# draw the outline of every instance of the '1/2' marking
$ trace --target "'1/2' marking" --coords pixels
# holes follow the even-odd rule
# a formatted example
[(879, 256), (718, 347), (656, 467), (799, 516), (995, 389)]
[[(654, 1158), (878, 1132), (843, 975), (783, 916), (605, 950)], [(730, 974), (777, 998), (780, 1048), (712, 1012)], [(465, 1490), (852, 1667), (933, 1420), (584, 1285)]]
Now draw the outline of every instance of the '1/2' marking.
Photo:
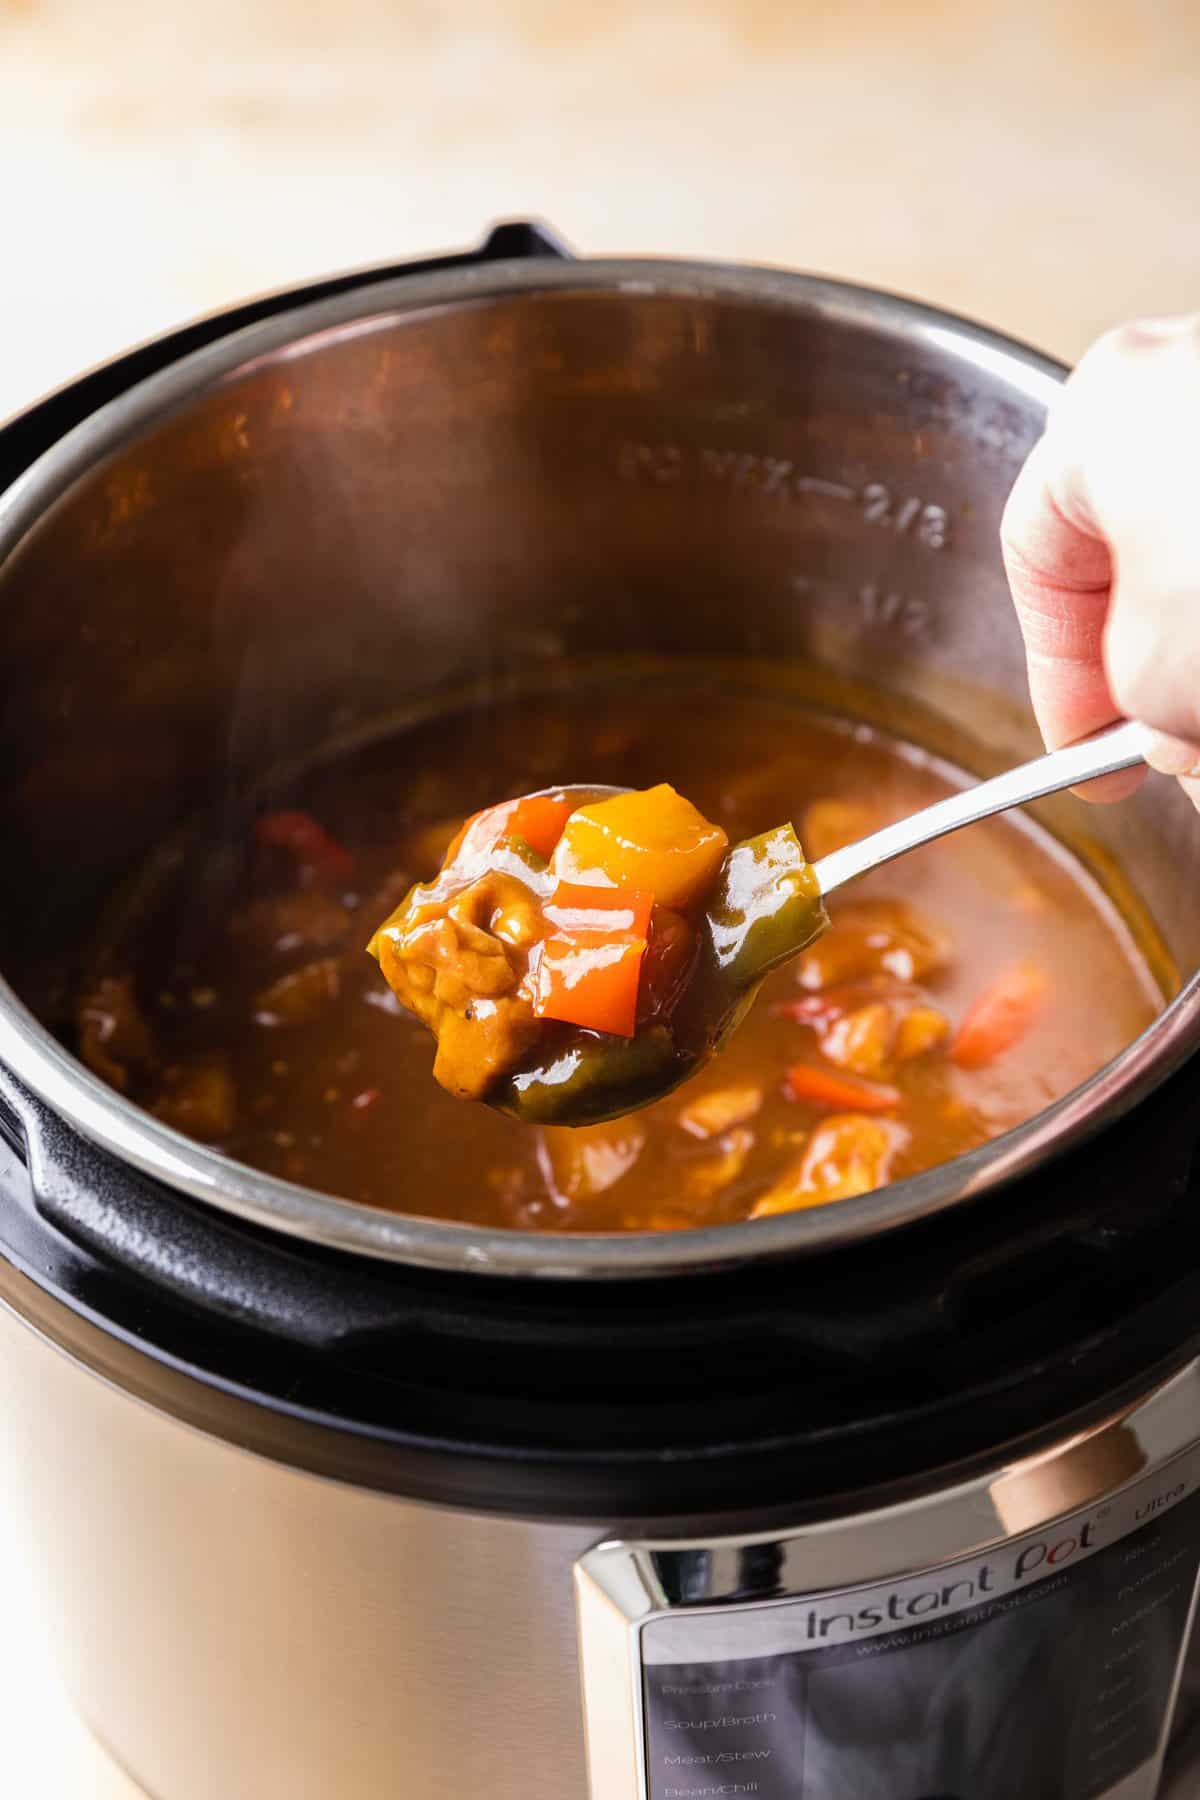
[(813, 599), (826, 599), (857, 614), (861, 624), (867, 631), (890, 634), (912, 643), (929, 644), (934, 636), (934, 611), (927, 600), (880, 587), (871, 581), (850, 589), (800, 575), (792, 578), (792, 589), (798, 597)]

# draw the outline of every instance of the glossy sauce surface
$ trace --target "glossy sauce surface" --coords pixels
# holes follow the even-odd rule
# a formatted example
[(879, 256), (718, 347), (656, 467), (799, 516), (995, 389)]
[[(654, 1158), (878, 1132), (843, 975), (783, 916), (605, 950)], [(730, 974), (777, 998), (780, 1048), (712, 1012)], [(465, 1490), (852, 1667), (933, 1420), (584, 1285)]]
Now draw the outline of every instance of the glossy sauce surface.
[[(78, 1007), (81, 1052), (92, 1065), (169, 1123), (245, 1162), (296, 1182), (391, 1210), (519, 1228), (596, 1231), (682, 1228), (828, 1202), (943, 1161), (1016, 1125), (1085, 1079), (1133, 1039), (1163, 1004), (1128, 931), (1096, 885), (1050, 838), (1010, 819), (975, 827), (875, 873), (832, 902), (833, 929), (801, 962), (770, 977), (748, 1019), (715, 1062), (677, 1093), (612, 1125), (538, 1130), (450, 1097), (431, 1080), (432, 1039), (400, 1009), (363, 946), (411, 882), (434, 872), (455, 822), (491, 802), (567, 779), (640, 788), (668, 780), (737, 841), (791, 818), (814, 859), (848, 828), (856, 835), (929, 803), (947, 791), (947, 777), (868, 729), (763, 696), (628, 688), (518, 701), (436, 720), (309, 774), (278, 801), (318, 822), (346, 855), (248, 842), (232, 883), (211, 884), (189, 869), (157, 924), (104, 945)], [(980, 1066), (964, 1028), (1000, 977), (1002, 1028)], [(1015, 971), (1035, 992), (1007, 1048), (1003, 985)]]

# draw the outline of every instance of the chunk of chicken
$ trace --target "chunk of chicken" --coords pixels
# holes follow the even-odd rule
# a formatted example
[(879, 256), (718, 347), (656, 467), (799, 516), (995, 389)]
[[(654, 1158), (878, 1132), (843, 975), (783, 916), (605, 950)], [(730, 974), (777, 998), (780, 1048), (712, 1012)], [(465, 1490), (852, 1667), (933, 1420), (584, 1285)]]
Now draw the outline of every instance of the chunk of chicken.
[(908, 1135), (896, 1123), (861, 1114), (848, 1113), (831, 1116), (815, 1130), (803, 1153), (757, 1201), (750, 1216), (756, 1218), (818, 1206), (873, 1191), (887, 1183), (895, 1156)]
[(341, 986), (339, 961), (326, 956), (280, 977), (256, 997), (254, 1017), (258, 1024), (271, 1027), (289, 1027), (308, 1023), (339, 997)]
[(517, 1065), (535, 1040), (539, 1028), (528, 983), (528, 947), (538, 939), (537, 900), (521, 882), (501, 872), (489, 871), (450, 897), (434, 888), (416, 888), (373, 938), (369, 947), (399, 1001), (431, 1028), (438, 1041), (433, 1073), (441, 1085), (462, 1098), (481, 1098), (499, 1077)]
[(822, 1053), (839, 1066), (870, 1080), (886, 1078), (894, 1064), (913, 1061), (947, 1042), (951, 1024), (944, 1014), (931, 1005), (898, 998), (871, 1002), (832, 1019), (819, 1034)]
[(313, 953), (332, 950), (343, 943), (349, 931), (351, 916), (344, 904), (318, 889), (309, 889), (253, 901), (231, 917), (228, 928), (231, 936), (247, 940), (256, 951), (284, 956), (300, 951)]
[(609, 1190), (633, 1168), (646, 1144), (646, 1129), (634, 1119), (627, 1118), (585, 1127), (546, 1127), (539, 1132), (538, 1159), (543, 1176), (553, 1196), (562, 1204), (593, 1198)]
[(142, 1013), (136, 997), (132, 976), (102, 977), (83, 996), (77, 1012), (80, 1057), (90, 1068), (111, 1086), (122, 1092), (128, 1091), (132, 1076), (150, 1073), (158, 1063), (158, 1052), (153, 1033)]
[(897, 1026), (893, 1053), (898, 1062), (913, 1061), (948, 1042), (951, 1027), (949, 1019), (936, 1008), (926, 1005), (915, 1005), (904, 1013)]
[(919, 981), (949, 963), (953, 943), (946, 931), (915, 908), (902, 901), (870, 900), (846, 903), (837, 912), (829, 929), (803, 952), (796, 967), (801, 986), (813, 991), (862, 980), (876, 974), (887, 974), (903, 982)]
[(688, 1201), (705, 1204), (740, 1177), (755, 1141), (755, 1133), (744, 1126), (737, 1126), (721, 1134), (707, 1154), (690, 1160), (680, 1174), (680, 1184)]
[(717, 1089), (693, 1099), (678, 1114), (678, 1123), (689, 1135), (702, 1139), (717, 1137), (735, 1127), (743, 1125), (757, 1114), (763, 1104), (763, 1088), (756, 1084), (738, 1084)]
[(834, 1020), (820, 1036), (821, 1052), (837, 1065), (869, 1079), (879, 1079), (887, 1073), (891, 1058), (896, 1026), (892, 1008), (886, 1001), (880, 1001), (855, 1009)]
[(223, 1061), (209, 1061), (189, 1067), (175, 1067), (165, 1071), (163, 1091), (152, 1109), (156, 1118), (187, 1136), (206, 1142), (218, 1143), (229, 1136), (234, 1127), (236, 1110), (235, 1088), (230, 1071)]

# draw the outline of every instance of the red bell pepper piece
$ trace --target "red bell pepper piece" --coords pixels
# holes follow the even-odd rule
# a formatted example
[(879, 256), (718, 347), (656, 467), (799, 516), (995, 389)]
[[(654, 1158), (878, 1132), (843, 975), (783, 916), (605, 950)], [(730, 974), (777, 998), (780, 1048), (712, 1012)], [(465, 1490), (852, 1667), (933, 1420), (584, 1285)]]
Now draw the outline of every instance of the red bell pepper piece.
[(540, 856), (549, 859), (562, 835), (567, 820), (573, 809), (571, 803), (541, 795), (534, 795), (518, 800), (506, 824), (506, 831), (522, 840)]
[(809, 1064), (800, 1063), (792, 1066), (786, 1073), (784, 1087), (787, 1097), (793, 1101), (802, 1102), (839, 1112), (873, 1113), (889, 1111), (900, 1105), (902, 1095), (893, 1087), (868, 1083), (847, 1075), (821, 1069)]
[(351, 880), (356, 868), (355, 857), (307, 813), (297, 810), (283, 810), (262, 814), (255, 823), (256, 840), (260, 845), (285, 851), (292, 855), (298, 864), (305, 865), (331, 880)]
[(535, 1006), (536, 1015), (627, 1038), (635, 1035), (640, 972), (646, 949), (653, 898), (648, 894), (615, 888), (599, 888), (560, 882), (543, 912), (551, 930), (542, 944), (538, 961)]

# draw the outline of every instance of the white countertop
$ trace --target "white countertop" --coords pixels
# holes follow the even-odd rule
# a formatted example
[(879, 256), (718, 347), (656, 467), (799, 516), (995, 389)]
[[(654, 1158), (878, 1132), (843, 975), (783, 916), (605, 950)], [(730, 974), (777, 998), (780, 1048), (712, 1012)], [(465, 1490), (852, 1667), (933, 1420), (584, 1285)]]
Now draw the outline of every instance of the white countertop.
[[(794, 264), (914, 293), (987, 320), (1069, 358), (1120, 317), (1200, 307), (1200, 10), (1192, 0), (1019, 0), (880, 0), (872, 9), (824, 0), (524, 0), (342, 0), (328, 8), (293, 0), (0, 0), (0, 165), (5, 171), (0, 279), (0, 417), (88, 365), (201, 310), (331, 269), (477, 242), (494, 218), (540, 214), (583, 252), (661, 253)], [(5, 1791), (22, 1800), (127, 1800), (132, 1791), (94, 1752), (59, 1694), (15, 1530), (4, 1532), (0, 1490), (0, 1719)]]

